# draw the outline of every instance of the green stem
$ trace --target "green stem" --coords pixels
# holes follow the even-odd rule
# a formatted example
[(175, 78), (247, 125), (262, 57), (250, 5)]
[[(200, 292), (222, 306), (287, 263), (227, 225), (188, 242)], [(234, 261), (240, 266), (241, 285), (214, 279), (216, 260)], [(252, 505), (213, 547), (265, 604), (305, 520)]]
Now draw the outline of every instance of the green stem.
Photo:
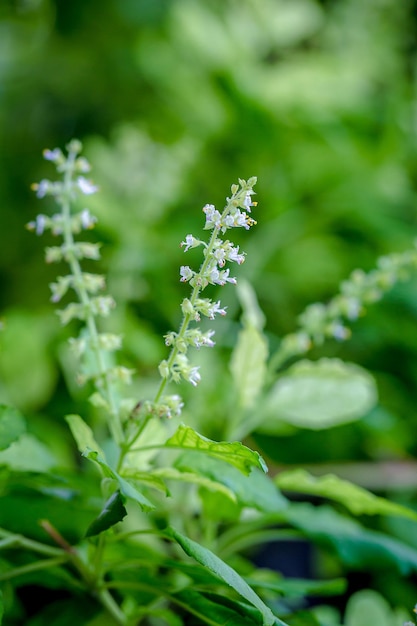
[(61, 565), (68, 562), (68, 558), (65, 554), (61, 556), (42, 560), (19, 567), (13, 569), (3, 573), (0, 573), (0, 581), (3, 581), (27, 574), (29, 574), (41, 570)]
[(103, 588), (98, 590), (95, 595), (102, 605), (115, 620), (119, 624), (122, 626), (126, 626), (130, 620), (128, 618), (116, 602), (111, 594), (107, 589)]
[(62, 556), (63, 552), (61, 549), (50, 546), (44, 544), (27, 538), (19, 534), (12, 533), (0, 527), (0, 537), (3, 537), (3, 541), (0, 542), (0, 548), (10, 548), (17, 546), (34, 551), (45, 556), (58, 557)]
[[(199, 277), (203, 277), (212, 259), (212, 254), (221, 226), (214, 226), (210, 239), (206, 247), (204, 260), (200, 267), (191, 295), (190, 300), (191, 305), (194, 306), (204, 288), (198, 280)], [(176, 341), (173, 345), (167, 360), (167, 369), (169, 373), (174, 365), (179, 352), (178, 346), (185, 335), (189, 325), (193, 318), (191, 313), (185, 313), (180, 326)], [(124, 458), (132, 449), (132, 447), (142, 433), (153, 416), (152, 411), (144, 416), (134, 434), (128, 442), (124, 441), (119, 459), (118, 470), (122, 466)], [(247, 191), (242, 189), (236, 191), (228, 201), (224, 209), (220, 219), (220, 225), (224, 220), (233, 207), (237, 207), (239, 203), (238, 198)], [(163, 377), (154, 398), (154, 405), (160, 401), (166, 386), (170, 380), (170, 375)]]

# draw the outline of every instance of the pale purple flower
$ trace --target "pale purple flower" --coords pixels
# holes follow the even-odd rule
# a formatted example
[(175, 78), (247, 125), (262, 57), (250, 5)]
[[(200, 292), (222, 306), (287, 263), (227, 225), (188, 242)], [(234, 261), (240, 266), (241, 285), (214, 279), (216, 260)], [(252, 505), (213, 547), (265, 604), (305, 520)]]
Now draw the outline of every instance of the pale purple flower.
[(34, 187), (36, 190), (36, 195), (38, 198), (42, 198), (46, 196), (50, 189), (51, 184), (49, 180), (43, 179), (35, 186)]
[(56, 163), (58, 163), (62, 161), (63, 157), (62, 151), (58, 148), (56, 148), (52, 150), (46, 148), (43, 152), (43, 155), (46, 160)]

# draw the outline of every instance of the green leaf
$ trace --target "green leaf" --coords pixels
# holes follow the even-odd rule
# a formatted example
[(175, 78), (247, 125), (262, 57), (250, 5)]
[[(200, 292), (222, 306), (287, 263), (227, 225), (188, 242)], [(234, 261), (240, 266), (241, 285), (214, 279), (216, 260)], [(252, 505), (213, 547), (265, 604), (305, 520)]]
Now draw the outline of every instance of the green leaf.
[(97, 464), (100, 468), (104, 476), (106, 477), (115, 479), (118, 483), (121, 493), (125, 496), (137, 502), (144, 511), (149, 511), (154, 509), (155, 507), (145, 496), (138, 491), (132, 483), (122, 477), (108, 465), (106, 461), (100, 456), (98, 452), (92, 450), (88, 450), (82, 454), (84, 456)]
[(288, 471), (282, 472), (275, 477), (275, 482), (281, 489), (323, 497), (339, 502), (356, 515), (364, 514), (369, 515), (396, 515), (417, 520), (417, 513), (411, 509), (377, 496), (366, 490), (348, 481), (340, 479), (336, 475), (330, 474), (317, 478), (302, 469)]
[(38, 409), (48, 402), (53, 392), (57, 377), (57, 373), (50, 348), (50, 340), (54, 332), (55, 323), (50, 316), (34, 312), (37, 310), (9, 309), (7, 313), (7, 325), (2, 333), (2, 349), (0, 353), (0, 378), (7, 393), (7, 401), (16, 406), (26, 413)]
[(77, 447), (82, 455), (87, 450), (93, 450), (99, 453), (101, 457), (105, 456), (99, 445), (96, 441), (92, 430), (79, 415), (72, 414), (65, 417), (65, 418), (71, 430), (73, 436), (77, 444)]
[(287, 370), (285, 376), (281, 377), (268, 395), (262, 408), (265, 418), (258, 430), (263, 433), (273, 434), (281, 428), (280, 423), (285, 422), (300, 427), (312, 429), (322, 429), (357, 420), (370, 411), (377, 401), (377, 389), (373, 378), (367, 371), (357, 365), (343, 362), (338, 359), (325, 359), (314, 362), (304, 360), (297, 363)]
[(0, 405), (0, 450), (3, 450), (7, 448), (23, 434), (26, 430), (26, 424), (23, 415), (15, 408), (4, 405)]
[(120, 491), (115, 491), (106, 502), (102, 510), (98, 516), (90, 525), (86, 533), (86, 537), (90, 537), (98, 534), (106, 530), (121, 521), (127, 514)]
[(174, 468), (158, 468), (152, 472), (152, 475), (165, 480), (173, 480), (195, 484), (199, 486), (208, 489), (209, 491), (220, 492), (232, 501), (236, 501), (236, 497), (233, 491), (224, 485), (214, 480), (211, 480), (203, 475), (201, 475), (192, 471), (189, 472)]
[(236, 467), (245, 474), (249, 474), (253, 466), (267, 472), (266, 464), (258, 452), (251, 450), (239, 442), (223, 442), (217, 443), (201, 435), (190, 427), (181, 424), (174, 435), (165, 442), (164, 447), (180, 448), (186, 450), (195, 450), (213, 457), (227, 462)]
[(285, 623), (274, 617), (272, 612), (237, 572), (208, 549), (181, 534), (172, 528), (168, 528), (167, 531), (168, 536), (172, 537), (182, 548), (184, 552), (206, 567), (251, 604), (256, 607), (262, 616), (264, 626), (271, 626), (277, 623), (286, 626)]
[(20, 472), (49, 472), (52, 468), (57, 466), (57, 461), (53, 456), (48, 447), (31, 434), (25, 433), (16, 441), (9, 446), (6, 450), (0, 451), (0, 466), (5, 465), (14, 470)]
[(257, 570), (246, 579), (249, 585), (256, 589), (262, 589), (272, 591), (288, 598), (303, 598), (309, 595), (319, 596), (339, 595), (345, 592), (347, 584), (345, 579), (340, 578), (328, 580), (314, 580), (291, 578), (286, 578), (277, 572), (270, 570)]
[(287, 501), (281, 494), (270, 478), (257, 468), (253, 468), (249, 475), (244, 475), (235, 467), (222, 460), (212, 458), (206, 455), (201, 455), (193, 451), (189, 451), (182, 454), (174, 463), (176, 467), (183, 471), (191, 471), (199, 474), (219, 484), (223, 485), (234, 494), (234, 498), (240, 505), (254, 508), (264, 512), (275, 512), (287, 506)]
[(404, 626), (403, 621), (396, 621), (390, 606), (386, 600), (381, 595), (374, 591), (365, 589), (356, 593), (350, 598), (346, 607), (345, 618), (345, 626), (369, 626), (370, 624), (378, 626)]
[(4, 610), (3, 594), (0, 588), (0, 626), (1, 626), (3, 620)]
[(141, 483), (148, 487), (164, 493), (166, 496), (170, 495), (169, 490), (163, 478), (165, 478), (164, 475), (163, 470), (158, 469), (151, 472), (149, 470), (148, 472), (138, 471), (132, 468), (128, 468), (123, 470), (123, 478), (127, 479), (131, 479), (135, 481), (135, 483)]
[(210, 594), (209, 597), (191, 589), (185, 589), (171, 595), (172, 600), (210, 626), (262, 626), (259, 614), (251, 615), (247, 608), (240, 603), (232, 601), (223, 597)]
[(375, 568), (379, 571), (383, 568), (392, 569), (393, 565), (401, 574), (406, 575), (417, 570), (417, 550), (404, 542), (376, 531), (366, 529), (357, 522), (338, 513), (333, 509), (327, 506), (315, 507), (309, 504), (298, 504), (294, 504), (282, 513), (291, 524), (302, 531), (308, 537), (317, 542), (332, 548), (343, 562), (351, 567), (358, 568), (362, 567), (366, 569)]
[(250, 283), (246, 280), (241, 278), (237, 285), (237, 293), (243, 312), (242, 318), (245, 325), (248, 325), (260, 331), (264, 328), (266, 319), (264, 314), (259, 305), (255, 291)]
[(268, 348), (266, 340), (260, 329), (256, 327), (253, 323), (247, 322), (239, 333), (237, 343), (231, 357), (230, 368), (238, 398), (239, 406), (243, 409), (251, 409), (254, 405), (261, 391), (265, 381), (267, 370), (266, 364), (268, 356)]

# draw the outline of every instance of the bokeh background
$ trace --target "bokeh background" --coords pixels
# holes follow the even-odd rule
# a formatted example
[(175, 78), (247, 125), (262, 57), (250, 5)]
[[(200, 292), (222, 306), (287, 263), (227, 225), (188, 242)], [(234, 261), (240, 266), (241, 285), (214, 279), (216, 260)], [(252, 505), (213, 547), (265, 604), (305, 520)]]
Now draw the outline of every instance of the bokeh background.
[[(51, 241), (37, 238), (24, 227), (38, 213), (53, 209), (29, 190), (32, 182), (53, 176), (52, 165), (41, 160), (43, 148), (63, 147), (73, 136), (82, 140), (101, 193), (88, 202), (100, 220), (92, 236), (104, 241), (102, 267), (118, 306), (109, 324), (125, 333), (124, 360), (139, 371), (138, 395), (154, 384), (156, 363), (166, 355), (161, 334), (178, 325), (185, 289), (177, 277), (185, 255), (178, 245), (187, 233), (200, 234), (204, 203), (222, 205), (233, 181), (257, 175), (257, 227), (235, 238), (249, 257), (238, 273), (251, 282), (266, 317), (266, 331), (272, 351), (282, 336), (295, 330), (297, 317), (310, 302), (328, 300), (355, 267), (371, 270), (378, 256), (412, 247), (417, 234), (417, 96), (416, 87), (417, 3), (413, 0), (37, 0), (0, 0), (0, 309), (5, 328), (0, 343), (0, 400), (15, 404), (33, 418), (32, 429), (64, 436), (63, 416), (80, 397), (67, 375), (64, 335), (49, 299), (48, 283), (54, 279), (57, 268), (44, 266), (42, 248)], [(253, 438), (270, 461), (281, 466), (327, 464), (374, 490), (412, 505), (416, 502), (415, 458), (417, 454), (417, 280), (398, 286), (354, 325), (352, 339), (346, 343), (330, 342), (314, 350), (311, 357), (336, 356), (368, 368), (378, 381), (380, 401), (377, 408), (359, 422), (320, 432), (292, 431), (273, 438)], [(219, 437), (224, 418), (218, 388), (227, 385), (227, 362), (239, 325), (239, 307), (232, 287), (216, 294), (229, 309), (227, 320), (216, 323), (218, 351), (204, 357), (211, 375), (190, 405), (200, 403), (200, 430)], [(410, 586), (385, 578), (375, 584), (397, 603), (410, 604)], [(408, 540), (417, 547), (417, 532), (406, 529)], [(393, 531), (403, 536), (404, 529), (390, 523)]]

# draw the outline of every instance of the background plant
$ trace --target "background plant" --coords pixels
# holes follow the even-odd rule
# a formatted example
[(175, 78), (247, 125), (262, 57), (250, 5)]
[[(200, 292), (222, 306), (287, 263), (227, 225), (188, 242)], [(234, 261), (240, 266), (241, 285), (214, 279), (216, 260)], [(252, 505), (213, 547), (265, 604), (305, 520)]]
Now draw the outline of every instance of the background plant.
[[(37, 241), (20, 227), (37, 213), (27, 182), (48, 175), (37, 157), (45, 145), (63, 145), (73, 133), (83, 139), (102, 191), (90, 205), (99, 218), (96, 233), (105, 240), (103, 265), (110, 268), (109, 290), (119, 301), (112, 318), (125, 337), (121, 360), (138, 371), (143, 384), (135, 383), (131, 394), (143, 398), (150, 384), (158, 384), (152, 372), (165, 354), (159, 336), (178, 324), (178, 303), (184, 295), (173, 270), (184, 261), (178, 242), (199, 228), (195, 206), (212, 195), (214, 179), (219, 196), (240, 173), (257, 172), (264, 215), (245, 247), (252, 261), (244, 269), (266, 315), (266, 332), (272, 354), (278, 349), (280, 337), (297, 329), (295, 319), (311, 301), (329, 301), (354, 268), (374, 269), (376, 256), (409, 250), (415, 221), (414, 162), (414, 4), (341, 0), (337, 3), (297, 2), (218, 3), (209, 6), (199, 2), (142, 3), (53, 3), (3, 4), (0, 10), (4, 49), (2, 69), (2, 211), (7, 228), (0, 235), (3, 316), (7, 319), (7, 334), (2, 334), (2, 400), (22, 408), (30, 418), (30, 430), (46, 443), (52, 436), (56, 453), (70, 465), (74, 458), (62, 415), (88, 409), (85, 394), (73, 385), (72, 363), (50, 307), (46, 307), (47, 283), (54, 280), (55, 268), (45, 269)], [(415, 455), (415, 311), (413, 289), (399, 285), (385, 296), (383, 306), (373, 307), (355, 322), (350, 342), (328, 341), (307, 354), (312, 358), (335, 356), (364, 365), (378, 381), (379, 403), (362, 420), (315, 432), (292, 426), (268, 436), (257, 435), (257, 443), (282, 465), (318, 464), (329, 463), (341, 476), (354, 478), (381, 493), (394, 490), (396, 499), (413, 503), (413, 459)], [(228, 315), (216, 333), (217, 350), (200, 354), (202, 371), (225, 372), (217, 379), (204, 375), (198, 394), (183, 399), (208, 436), (222, 439), (224, 397), (218, 390), (231, 388), (227, 381), (229, 352), (239, 331), (235, 298), (224, 295)], [(364, 584), (380, 589), (393, 605), (413, 606), (415, 590), (395, 577), (367, 572)], [(414, 532), (395, 522), (395, 532), (415, 545)], [(351, 577), (352, 588), (360, 582), (357, 571)], [(51, 458), (44, 449), (42, 463)], [(388, 520), (371, 523), (387, 527)]]

